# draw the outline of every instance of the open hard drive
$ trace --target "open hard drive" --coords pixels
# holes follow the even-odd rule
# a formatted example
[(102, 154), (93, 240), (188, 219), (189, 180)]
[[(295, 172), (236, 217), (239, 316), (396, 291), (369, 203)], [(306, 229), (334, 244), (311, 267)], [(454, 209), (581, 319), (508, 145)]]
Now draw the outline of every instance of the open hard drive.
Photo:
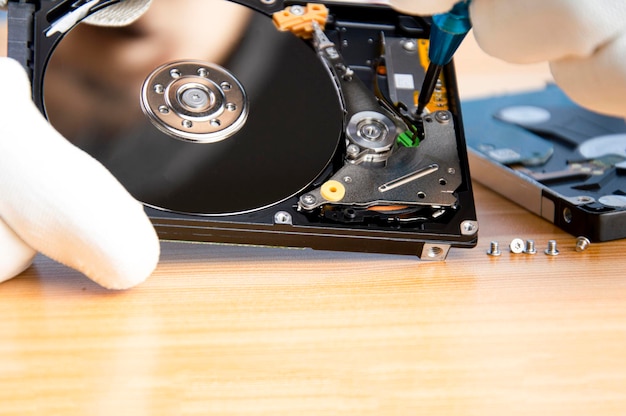
[(554, 84), (541, 90), (466, 101), (462, 105), (467, 119), (466, 132), (474, 178), (534, 213), (576, 236), (586, 236), (589, 240), (599, 242), (626, 238), (626, 122), (622, 119), (593, 112), (575, 104)]
[[(416, 102), (427, 64), (429, 18), (402, 16), (388, 7), (336, 2), (297, 3), (278, 0), (221, 0), (155, 1), (146, 15), (129, 27), (103, 28), (87, 23), (94, 13), (104, 13), (117, 1), (41, 1), (8, 1), (9, 55), (19, 60), (31, 75), (34, 101), (56, 129), (68, 139), (103, 163), (137, 199), (144, 203), (161, 239), (300, 247), (333, 250), (409, 254), (432, 260), (444, 259), (450, 247), (474, 247), (477, 241), (477, 224), (453, 67), (447, 65), (425, 114), (416, 115)], [(129, 50), (152, 27), (145, 23), (152, 13), (167, 17), (156, 31), (163, 36), (152, 48), (136, 48), (126, 62), (111, 44), (117, 40)]]

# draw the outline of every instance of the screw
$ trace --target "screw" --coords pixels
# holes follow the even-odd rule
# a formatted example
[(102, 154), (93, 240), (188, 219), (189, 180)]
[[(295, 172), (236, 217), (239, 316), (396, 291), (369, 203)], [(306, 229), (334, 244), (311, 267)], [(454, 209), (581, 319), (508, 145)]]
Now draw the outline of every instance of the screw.
[(524, 253), (529, 254), (536, 254), (536, 251), (535, 244), (534, 240), (526, 240), (526, 244), (525, 246)]
[(359, 133), (365, 140), (372, 141), (379, 141), (383, 139), (386, 135), (385, 128), (379, 122), (375, 121), (371, 121), (363, 124), (359, 127)]
[(353, 158), (357, 157), (360, 151), (360, 149), (357, 145), (353, 144), (350, 144), (346, 149), (347, 155), (352, 158)]
[(576, 250), (577, 252), (581, 252), (585, 250), (589, 247), (590, 243), (589, 239), (583, 236), (579, 236), (576, 240)]
[(488, 255), (493, 256), (499, 256), (501, 255), (501, 251), (500, 251), (498, 242), (496, 241), (491, 241), (489, 250), (487, 252)]
[(582, 204), (588, 204), (594, 202), (594, 200), (592, 197), (586, 196), (579, 196), (577, 199), (578, 202)]
[(305, 9), (303, 6), (297, 5), (293, 5), (295, 6), (291, 6), (290, 9), (291, 14), (292, 14), (296, 16), (301, 16), (305, 14)]
[(301, 199), (302, 204), (306, 206), (310, 206), (314, 205), (316, 201), (316, 197), (314, 195), (310, 194), (306, 194), (302, 196)]
[(438, 122), (442, 123), (446, 123), (450, 121), (451, 117), (450, 113), (446, 111), (437, 111), (435, 114), (435, 118)]
[(519, 254), (523, 252), (524, 250), (524, 242), (521, 238), (516, 238), (511, 241), (510, 246), (510, 251), (515, 254)]
[(409, 52), (412, 52), (417, 50), (417, 45), (415, 41), (413, 40), (403, 40), (401, 43), (403, 49)]
[(292, 219), (291, 215), (287, 212), (283, 211), (280, 211), (275, 214), (274, 218), (274, 222), (277, 224), (292, 224)]
[(552, 240), (548, 241), (548, 246), (546, 250), (544, 251), (546, 255), (555, 256), (559, 254), (559, 252), (557, 249), (557, 243), (555, 240)]
[(475, 221), (470, 220), (466, 220), (461, 223), (461, 231), (462, 235), (472, 235), (477, 233), (478, 231), (478, 223)]

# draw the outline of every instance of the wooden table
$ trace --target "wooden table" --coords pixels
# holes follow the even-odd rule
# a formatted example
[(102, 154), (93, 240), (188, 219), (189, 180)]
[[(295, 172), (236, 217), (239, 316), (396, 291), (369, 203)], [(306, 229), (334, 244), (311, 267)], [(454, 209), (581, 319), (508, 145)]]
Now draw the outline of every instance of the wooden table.
[[(451, 250), (447, 262), (421, 262), (411, 257), (175, 243), (163, 243), (162, 262), (150, 280), (131, 291), (107, 292), (78, 273), (40, 256), (26, 273), (0, 287), (0, 415), (196, 414), (201, 415), (457, 415), (554, 414), (571, 415), (623, 414), (626, 409), (626, 279), (624, 275), (626, 240), (592, 245), (584, 252), (574, 251), (575, 238), (476, 184), (476, 200), (481, 230), (479, 248)], [(549, 239), (556, 239), (561, 253), (558, 257), (504, 253), (496, 259), (485, 254), (490, 239), (506, 245), (513, 237), (534, 238), (541, 250)]]

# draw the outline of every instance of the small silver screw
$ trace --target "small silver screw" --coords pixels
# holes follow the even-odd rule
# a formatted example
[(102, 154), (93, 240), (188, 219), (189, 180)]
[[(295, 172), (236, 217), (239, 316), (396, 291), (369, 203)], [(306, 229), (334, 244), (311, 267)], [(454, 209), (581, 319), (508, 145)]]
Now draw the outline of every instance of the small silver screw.
[(208, 70), (205, 68), (200, 68), (197, 70), (197, 74), (201, 77), (205, 78), (208, 77)]
[(526, 242), (524, 252), (526, 254), (536, 254), (536, 251), (535, 244), (534, 240), (526, 240)]
[(352, 177), (348, 176), (344, 176), (343, 179), (344, 182), (347, 183), (352, 183), (353, 180)]
[(274, 218), (274, 222), (277, 224), (292, 224), (292, 219), (291, 215), (287, 212), (283, 211), (280, 211), (275, 214)]
[(293, 5), (295, 6), (291, 6), (290, 9), (291, 14), (292, 14), (296, 16), (301, 16), (305, 14), (305, 9), (303, 6), (297, 5)]
[(555, 240), (552, 240), (548, 241), (548, 246), (546, 250), (544, 251), (546, 255), (555, 256), (559, 254), (559, 252), (557, 249), (557, 243)]
[(446, 123), (450, 121), (451, 117), (450, 113), (446, 111), (437, 111), (435, 114), (435, 118), (438, 122), (442, 123)]
[(472, 235), (477, 233), (478, 231), (478, 223), (475, 221), (470, 220), (466, 220), (461, 223), (461, 234), (464, 235)]
[(404, 50), (409, 51), (407, 52), (412, 52), (417, 50), (417, 43), (413, 40), (406, 39), (408, 40), (402, 40), (401, 44)]
[(188, 128), (189, 128), (193, 127), (193, 123), (190, 120), (184, 119), (181, 123), (183, 127)]
[(316, 197), (314, 195), (310, 194), (306, 194), (301, 197), (301, 202), (306, 206), (310, 206), (314, 205), (316, 201)]
[(501, 255), (501, 251), (500, 251), (498, 242), (496, 241), (491, 241), (489, 249), (487, 252), (488, 255), (493, 256), (499, 256)]
[(589, 247), (590, 243), (589, 239), (583, 236), (579, 236), (576, 240), (576, 250), (577, 252), (581, 252), (585, 250)]
[(153, 88), (155, 93), (159, 94), (163, 94), (165, 89), (163, 85), (161, 84), (155, 84)]
[(351, 145), (347, 146), (346, 151), (349, 157), (353, 158), (359, 155), (360, 150), (359, 146), (358, 146), (354, 144), (349, 144)]
[(362, 125), (359, 130), (359, 134), (366, 140), (371, 141), (380, 141), (385, 135), (385, 130), (381, 127), (380, 123), (374, 122), (370, 122)]
[(594, 200), (592, 197), (588, 196), (579, 196), (577, 199), (578, 202), (582, 204), (589, 204), (595, 201)]
[(515, 254), (519, 254), (523, 252), (525, 247), (524, 241), (520, 238), (516, 238), (511, 241), (509, 248), (510, 246), (510, 251)]

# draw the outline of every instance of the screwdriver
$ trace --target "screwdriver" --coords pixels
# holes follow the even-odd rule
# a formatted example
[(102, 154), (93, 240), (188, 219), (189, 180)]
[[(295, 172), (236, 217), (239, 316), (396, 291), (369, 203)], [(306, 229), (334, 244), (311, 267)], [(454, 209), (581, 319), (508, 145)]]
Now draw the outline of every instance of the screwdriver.
[(430, 33), (429, 56), (429, 63), (421, 90), (418, 97), (417, 116), (421, 115), (431, 98), (435, 88), (441, 71), (444, 65), (448, 64), (462, 41), (471, 28), (471, 23), (469, 17), (469, 4), (471, 0), (461, 0), (447, 13), (433, 15)]

